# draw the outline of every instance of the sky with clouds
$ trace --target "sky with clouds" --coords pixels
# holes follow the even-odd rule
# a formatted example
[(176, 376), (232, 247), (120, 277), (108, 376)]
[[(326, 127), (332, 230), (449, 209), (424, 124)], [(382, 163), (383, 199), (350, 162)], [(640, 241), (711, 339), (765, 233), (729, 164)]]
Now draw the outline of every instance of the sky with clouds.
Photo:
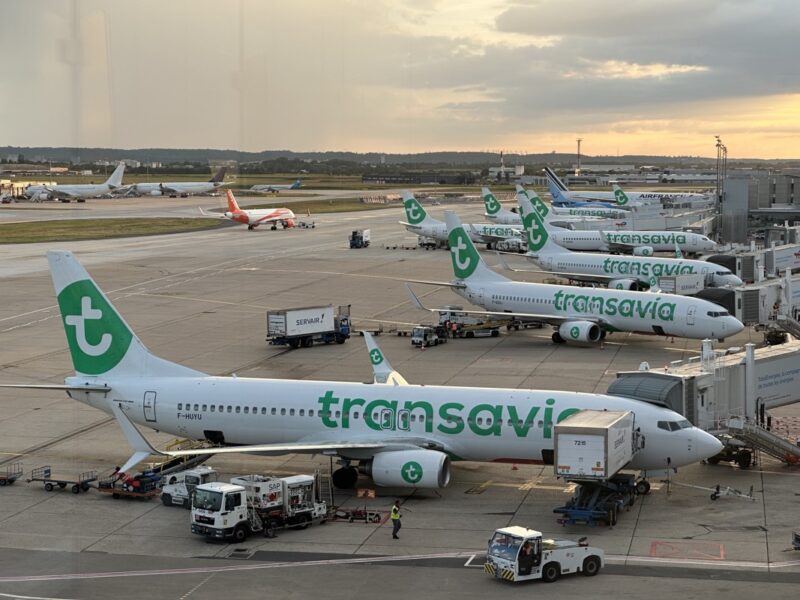
[(410, 152), (438, 150), (574, 151), (576, 137), (583, 137), (583, 151), (589, 155), (644, 154), (714, 155), (714, 135), (721, 135), (732, 157), (797, 158), (800, 129), (800, 3), (793, 0), (376, 0), (4, 0), (0, 5), (0, 61), (6, 82), (0, 99), (2, 143), (11, 145), (220, 148)]

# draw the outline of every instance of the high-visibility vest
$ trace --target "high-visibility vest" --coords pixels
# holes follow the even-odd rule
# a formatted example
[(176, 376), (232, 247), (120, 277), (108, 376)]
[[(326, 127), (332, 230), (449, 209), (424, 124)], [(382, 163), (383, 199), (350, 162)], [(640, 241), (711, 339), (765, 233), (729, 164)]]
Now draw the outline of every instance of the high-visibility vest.
[(398, 507), (397, 506), (393, 506), (391, 512), (391, 520), (396, 520), (400, 519), (400, 512)]

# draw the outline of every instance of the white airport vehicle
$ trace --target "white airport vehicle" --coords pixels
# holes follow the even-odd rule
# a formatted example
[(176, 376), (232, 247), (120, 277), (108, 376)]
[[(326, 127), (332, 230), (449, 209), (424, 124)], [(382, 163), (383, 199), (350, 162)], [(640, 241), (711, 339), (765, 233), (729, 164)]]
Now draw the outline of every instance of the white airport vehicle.
[[(400, 222), (408, 231), (417, 235), (442, 241), (447, 241), (448, 235), (446, 223), (432, 218), (410, 192), (404, 191), (402, 195), (407, 221)], [(464, 226), (475, 243), (485, 243), (489, 249), (498, 242), (509, 239), (519, 238), (521, 234), (520, 230), (506, 225), (492, 224), (469, 224)]]
[[(552, 464), (554, 424), (585, 408), (634, 411), (641, 434), (647, 438), (646, 447), (638, 452), (629, 468), (658, 474), (717, 455), (723, 446), (715, 437), (697, 428), (660, 429), (658, 422), (682, 422), (684, 417), (666, 408), (624, 397), (577, 392), (405, 384), (395, 377), (388, 384), (212, 376), (153, 355), (131, 329), (75, 257), (69, 251), (49, 251), (48, 260), (75, 372), (60, 385), (42, 384), (1, 385), (17, 389), (62, 390), (72, 398), (114, 416), (134, 452), (120, 470), (124, 472), (151, 456), (221, 455), (235, 453), (274, 455), (298, 453), (337, 455), (342, 466), (332, 474), (336, 487), (355, 487), (360, 470), (380, 486), (415, 488), (441, 488), (449, 484), (451, 456), (470, 461)], [(135, 424), (185, 438), (216, 440), (216, 447), (158, 451), (141, 434)], [(368, 353), (378, 381), (386, 376), (385, 359), (376, 345)]]
[(271, 537), (277, 529), (288, 527), (305, 528), (314, 523), (326, 520), (328, 511), (327, 504), (316, 500), (316, 480), (314, 476), (300, 475), (281, 478), (257, 475), (233, 477), (230, 483), (215, 482), (200, 485), (195, 488), (192, 503), (191, 532), (212, 539), (231, 539), (235, 542), (242, 542), (253, 533), (263, 532), (266, 537)]
[(713, 287), (736, 286), (742, 285), (742, 280), (725, 267), (706, 261), (673, 258), (626, 256), (596, 253), (579, 253), (570, 251), (554, 242), (552, 238), (556, 232), (539, 214), (525, 194), (518, 194), (517, 198), (523, 217), (528, 249), (526, 256), (548, 272), (564, 275), (574, 280), (606, 283), (610, 288), (628, 290), (654, 286), (658, 277), (696, 273), (704, 274), (707, 285)]
[(226, 185), (224, 179), (227, 167), (221, 166), (217, 171), (208, 181), (202, 182), (174, 182), (152, 183), (137, 183), (126, 186), (120, 190), (124, 195), (135, 196), (168, 196), (172, 198), (179, 197), (187, 197), (191, 195), (208, 194), (213, 192)]
[(687, 274), (671, 276), (659, 277), (657, 281), (657, 286), (658, 290), (664, 293), (683, 295), (690, 295), (697, 294), (705, 288), (705, 275), (698, 273)]
[(539, 580), (549, 583), (556, 581), (561, 575), (580, 572), (585, 576), (594, 576), (604, 567), (604, 550), (586, 545), (584, 537), (577, 542), (560, 539), (543, 539), (542, 532), (518, 526), (511, 526), (496, 530), (488, 543), (484, 571), (494, 578), (511, 582)]
[[(512, 281), (488, 268), (454, 213), (447, 211), (446, 217), (450, 233), (451, 259), (455, 278), (453, 282), (418, 282), (450, 287), (455, 293), (472, 303), (482, 307), (486, 311), (469, 311), (484, 318), (503, 317), (547, 323), (554, 327), (553, 342), (599, 343), (608, 332), (621, 331), (698, 339), (720, 339), (739, 333), (745, 327), (719, 306), (708, 301), (692, 297), (620, 289), (588, 288)], [(437, 312), (441, 309), (425, 307), (407, 284), (409, 296), (417, 308)], [(542, 236), (529, 231), (529, 247), (536, 247)], [(529, 224), (533, 217), (527, 217)]]
[[(561, 208), (552, 206), (548, 210), (554, 215), (555, 220), (562, 222), (584, 221), (588, 219), (618, 219), (625, 218), (629, 213), (625, 210), (596, 207)], [(482, 195), (487, 217), (497, 223), (521, 227), (522, 219), (518, 212), (514, 212), (503, 207), (488, 187), (482, 187)], [(516, 188), (517, 192), (522, 192), (530, 194), (536, 192), (526, 192), (525, 188), (518, 184)]]
[(360, 229), (352, 231), (348, 239), (349, 249), (360, 249), (369, 247), (371, 240), (371, 233), (370, 229)]
[[(544, 223), (551, 226), (549, 233), (551, 239), (560, 246), (572, 251), (619, 252), (631, 253), (636, 256), (650, 256), (655, 252), (669, 252), (678, 251), (695, 254), (717, 250), (717, 244), (705, 235), (682, 231), (637, 231), (633, 230), (617, 231), (587, 230), (572, 230), (555, 226), (553, 222), (558, 219), (552, 215), (552, 211), (538, 196), (535, 191), (528, 192), (521, 186), (517, 186), (517, 202), (524, 196), (538, 213)], [(520, 215), (524, 212), (520, 205)]]
[(448, 338), (447, 333), (442, 327), (436, 327), (420, 325), (413, 328), (411, 334), (411, 345), (415, 347), (425, 348), (446, 343)]
[(110, 177), (102, 184), (93, 184), (37, 185), (30, 185), (23, 192), (24, 196), (33, 201), (40, 201), (57, 199), (63, 202), (69, 202), (73, 199), (84, 203), (86, 198), (102, 196), (116, 191), (121, 187), (125, 164), (120, 162)]
[(634, 437), (634, 414), (630, 412), (612, 411), (581, 411), (558, 424), (555, 429), (555, 473), (557, 477), (588, 479), (606, 479), (614, 476), (631, 461), (638, 445)]
[[(481, 337), (497, 337), (499, 333), (499, 328), (504, 326), (509, 327), (514, 323), (513, 319), (507, 318), (500, 319), (494, 318), (485, 319), (464, 311), (463, 306), (453, 305), (447, 305), (438, 311), (439, 324), (454, 334), (454, 337), (464, 337), (468, 338)], [(456, 328), (453, 333), (452, 324), (456, 324)]]
[(163, 477), (161, 492), (161, 499), (163, 504), (167, 506), (181, 506), (187, 509), (191, 508), (191, 503), (193, 492), (197, 486), (217, 481), (218, 473), (214, 468), (207, 466), (200, 466), (190, 469), (171, 473)]
[(273, 345), (288, 345), (294, 349), (301, 347), (311, 347), (315, 342), (328, 344), (334, 342), (342, 345), (350, 336), (350, 305), (340, 306), (335, 310), (332, 305), (267, 311), (267, 341)]
[(262, 193), (272, 193), (277, 194), (281, 191), (300, 189), (302, 184), (301, 180), (297, 179), (296, 181), (290, 184), (261, 184), (253, 185), (250, 189), (250, 191)]
[(635, 206), (661, 206), (663, 200), (676, 201), (707, 202), (708, 198), (705, 194), (681, 192), (624, 192), (618, 185), (614, 185), (611, 192), (590, 190), (571, 191), (550, 167), (545, 167), (545, 172), (548, 183), (548, 188), (553, 198), (553, 204), (557, 206), (592, 206), (601, 205), (611, 208), (615, 207), (629, 209)]
[[(231, 190), (227, 190), (226, 194), (228, 210), (220, 216), (226, 218), (237, 223), (246, 224), (251, 231), (260, 225), (270, 225), (271, 230), (277, 230), (279, 225), (284, 229), (296, 227), (296, 216), (290, 209), (286, 208), (250, 209), (244, 209), (240, 208)], [(206, 214), (202, 209), (201, 213)]]

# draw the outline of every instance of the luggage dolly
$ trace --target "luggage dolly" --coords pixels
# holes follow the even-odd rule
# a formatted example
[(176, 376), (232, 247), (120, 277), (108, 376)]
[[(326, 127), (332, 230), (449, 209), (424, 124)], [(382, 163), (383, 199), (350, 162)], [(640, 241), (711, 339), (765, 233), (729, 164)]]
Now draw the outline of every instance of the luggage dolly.
[(11, 485), (23, 475), (22, 462), (14, 462), (6, 468), (4, 473), (0, 473), (0, 487), (7, 485)]
[(88, 471), (80, 473), (77, 479), (68, 477), (63, 477), (53, 476), (51, 465), (47, 465), (32, 469), (31, 476), (27, 481), (29, 483), (36, 481), (43, 482), (46, 491), (51, 491), (57, 486), (62, 489), (71, 486), (72, 493), (77, 494), (81, 491), (87, 492), (90, 488), (90, 483), (97, 480), (97, 471)]
[(364, 521), (364, 523), (379, 523), (382, 519), (380, 512), (371, 510), (369, 511), (366, 506), (362, 509), (358, 508), (350, 510), (345, 510), (340, 508), (336, 508), (333, 518), (337, 520), (346, 520), (351, 523), (355, 521)]
[[(665, 480), (668, 485), (676, 485), (711, 492), (710, 497), (711, 501), (715, 501), (722, 497), (735, 497), (755, 502), (756, 499), (753, 495), (754, 487), (751, 485), (748, 493), (726, 486), (717, 485), (713, 488), (694, 485)], [(667, 493), (671, 493), (669, 489)]]

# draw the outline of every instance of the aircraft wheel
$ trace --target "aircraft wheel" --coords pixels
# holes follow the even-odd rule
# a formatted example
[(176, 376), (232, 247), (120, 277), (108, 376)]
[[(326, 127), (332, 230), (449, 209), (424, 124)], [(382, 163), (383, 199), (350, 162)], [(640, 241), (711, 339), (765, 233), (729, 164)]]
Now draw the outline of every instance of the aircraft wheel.
[(553, 343), (557, 344), (561, 344), (565, 343), (565, 341), (558, 331), (557, 331), (552, 334), (552, 339)]
[(750, 451), (746, 450), (741, 450), (736, 457), (736, 462), (738, 466), (742, 469), (746, 469), (750, 467), (752, 463), (752, 455)]
[(248, 230), (252, 231), (253, 229), (254, 231), (254, 226), (250, 225), (248, 225)]

